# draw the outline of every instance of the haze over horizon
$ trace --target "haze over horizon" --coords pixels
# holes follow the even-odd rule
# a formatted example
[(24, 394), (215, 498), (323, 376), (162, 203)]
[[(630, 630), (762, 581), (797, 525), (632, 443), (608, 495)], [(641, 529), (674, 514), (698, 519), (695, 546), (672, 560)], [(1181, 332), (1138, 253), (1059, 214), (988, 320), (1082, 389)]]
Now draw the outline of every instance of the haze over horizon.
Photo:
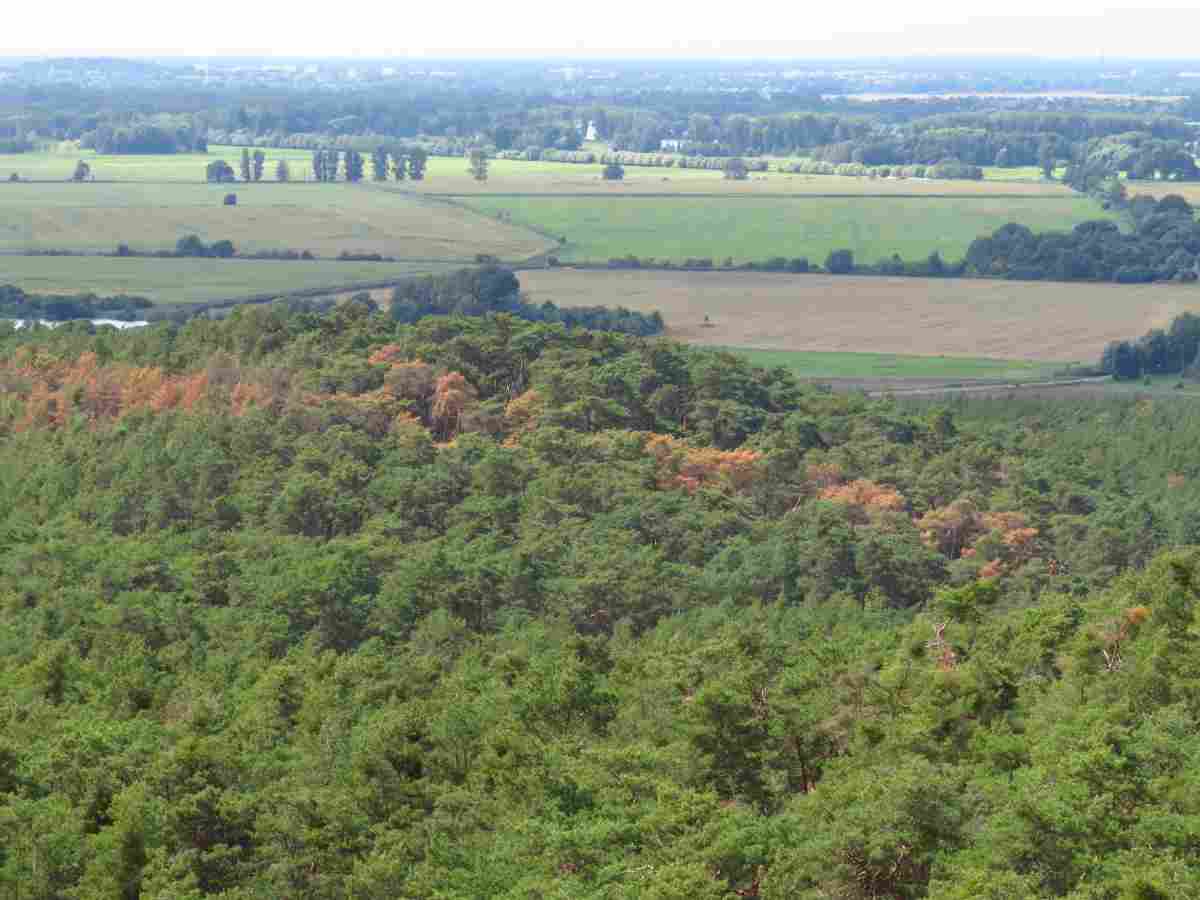
[(353, 19), (294, 16), (281, 19), (276, 9), (213, 0), (183, 34), (169, 9), (143, 0), (129, 0), (119, 20), (93, 12), (72, 18), (21, 8), (0, 41), (1, 56), (366, 57), (380, 58), (461, 57), (506, 59), (528, 57), (623, 58), (853, 58), (996, 55), (1062, 58), (1198, 59), (1193, 35), (1200, 29), (1200, 9), (1180, 0), (1157, 2), (1154, 8), (1100, 7), (1074, 0), (1053, 6), (1021, 0), (1003, 5), (1002, 16), (980, 3), (969, 8), (942, 0), (855, 8), (809, 9), (774, 1), (759, 6), (757, 15), (731, 18), (727, 6), (704, 2), (684, 21), (674, 7), (642, 7), (633, 16), (588, 9), (586, 21), (560, 5), (541, 0), (467, 7), (403, 8), (404, 17), (367, 9)]

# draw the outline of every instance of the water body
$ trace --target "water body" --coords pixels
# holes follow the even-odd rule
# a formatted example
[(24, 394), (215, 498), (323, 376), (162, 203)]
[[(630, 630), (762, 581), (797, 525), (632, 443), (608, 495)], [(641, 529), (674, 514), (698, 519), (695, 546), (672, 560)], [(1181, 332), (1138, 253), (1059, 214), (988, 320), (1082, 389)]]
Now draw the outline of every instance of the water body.
[[(53, 327), (69, 322), (88, 321), (97, 326), (110, 325), (119, 329), (123, 329), (146, 326), (150, 323), (146, 321), (125, 321), (109, 319), (94, 319), (88, 320), (77, 319), (73, 320), (57, 321), (38, 320), (38, 324)], [(29, 320), (20, 319), (10, 320), (5, 321), (13, 321), (18, 329), (25, 326)]]

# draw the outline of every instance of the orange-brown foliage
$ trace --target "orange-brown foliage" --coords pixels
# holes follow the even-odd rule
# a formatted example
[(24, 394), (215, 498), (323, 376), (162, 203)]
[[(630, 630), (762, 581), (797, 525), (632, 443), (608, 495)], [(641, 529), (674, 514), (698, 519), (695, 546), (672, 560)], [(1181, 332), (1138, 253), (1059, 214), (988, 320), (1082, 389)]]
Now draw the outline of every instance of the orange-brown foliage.
[(659, 464), (659, 487), (665, 489), (681, 487), (691, 492), (705, 486), (722, 486), (735, 492), (745, 490), (753, 484), (759, 474), (757, 464), (761, 458), (761, 453), (746, 449), (727, 451), (711, 448), (694, 448), (668, 435), (652, 434), (646, 440), (645, 449)]
[(403, 361), (403, 352), (401, 347), (396, 344), (389, 344), (380, 348), (369, 356), (368, 362), (373, 365), (379, 365), (384, 364), (391, 365)]
[(1137, 606), (1125, 610), (1125, 620), (1131, 626), (1136, 626), (1142, 624), (1150, 615), (1150, 608), (1143, 606)]
[(982, 523), (975, 505), (968, 500), (961, 499), (944, 506), (929, 511), (915, 522), (927, 543), (951, 559), (959, 557), (964, 547), (970, 543), (970, 539), (982, 531)]
[(268, 392), (262, 386), (239, 381), (231, 392), (230, 401), (231, 410), (235, 416), (243, 416), (251, 407), (262, 406), (268, 397)]
[(504, 416), (506, 427), (513, 432), (527, 431), (535, 428), (538, 420), (545, 408), (545, 400), (536, 390), (530, 389), (509, 401), (505, 407)]
[(893, 487), (876, 483), (867, 479), (857, 479), (847, 484), (831, 486), (821, 491), (820, 496), (823, 500), (840, 503), (866, 511), (899, 511), (904, 509), (906, 505), (905, 498)]
[(1014, 561), (1022, 562), (1033, 557), (1036, 549), (1036, 539), (1039, 533), (1037, 528), (1026, 527), (1015, 529), (1004, 534), (1002, 539)]
[(453, 436), (457, 430), (462, 413), (476, 398), (476, 392), (463, 375), (456, 372), (450, 372), (438, 378), (433, 394), (431, 413), (432, 423), (438, 433), (447, 439)]
[(978, 574), (981, 579), (988, 579), (997, 577), (1004, 573), (1003, 563), (998, 558), (990, 561), (981, 568)]

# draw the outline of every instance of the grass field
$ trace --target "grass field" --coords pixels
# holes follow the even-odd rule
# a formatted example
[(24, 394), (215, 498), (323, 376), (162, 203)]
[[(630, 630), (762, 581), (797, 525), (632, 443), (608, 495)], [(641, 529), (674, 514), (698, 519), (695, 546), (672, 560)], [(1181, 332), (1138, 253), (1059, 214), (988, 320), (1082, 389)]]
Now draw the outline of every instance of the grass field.
[(112, 251), (119, 241), (141, 250), (172, 248), (179, 237), (194, 233), (206, 240), (231, 239), (240, 251), (283, 249), (309, 250), (320, 256), (335, 256), (342, 251), (373, 252), (402, 258), (469, 261), (480, 251), (508, 260), (521, 260), (548, 248), (550, 243), (530, 231), (491, 220), (449, 203), (379, 190), (369, 185), (301, 183), (236, 185), (237, 206), (223, 206), (222, 199), (230, 186), (199, 184), (91, 183), (0, 184), (0, 250), (53, 249)]
[(905, 379), (1000, 379), (1023, 380), (1054, 377), (1058, 364), (1021, 360), (949, 356), (922, 356), (898, 354), (771, 350), (731, 348), (725, 348), (745, 358), (755, 365), (768, 368), (783, 367), (802, 378)]
[(478, 183), (467, 174), (465, 160), (440, 158), (430, 160), (428, 178), (417, 185), (407, 185), (423, 192), (467, 195), (517, 193), (548, 194), (598, 193), (615, 196), (654, 194), (807, 195), (840, 194), (856, 195), (917, 196), (940, 195), (963, 196), (1070, 197), (1073, 192), (1060, 184), (1005, 179), (981, 181), (865, 178), (830, 175), (787, 174), (778, 172), (754, 173), (745, 181), (727, 180), (720, 171), (626, 166), (624, 180), (614, 183), (601, 179), (601, 165), (491, 160), (488, 179)]
[[(968, 195), (1069, 196), (1071, 191), (1059, 184), (1040, 183), (1024, 170), (989, 170), (984, 181), (937, 181), (921, 179), (877, 179), (833, 176), (786, 174), (777, 172), (757, 173), (746, 181), (726, 181), (721, 172), (693, 169), (626, 167), (624, 182), (606, 182), (600, 178), (601, 165), (490, 160), (488, 180), (477, 183), (467, 172), (465, 159), (438, 157), (429, 159), (426, 180), (418, 182), (389, 183), (400, 190), (444, 194), (533, 193), (566, 194), (596, 192), (615, 195), (655, 193), (803, 194)], [(238, 172), (241, 148), (212, 145), (208, 154), (139, 155), (103, 155), (77, 150), (0, 155), (0, 181), (15, 171), (23, 179), (42, 181), (69, 181), (77, 160), (87, 160), (97, 181), (202, 183), (207, 163), (223, 158)], [(287, 160), (293, 181), (312, 181), (311, 150), (267, 148), (264, 181), (274, 181), (276, 162)]]
[(642, 311), (660, 310), (672, 337), (709, 345), (772, 350), (943, 356), (1093, 364), (1109, 340), (1134, 338), (1186, 311), (1200, 311), (1200, 288), (1188, 285), (1147, 285), (1081, 284), (953, 279), (925, 279), (746, 273), (635, 271), (584, 271), (549, 269), (521, 272), (522, 285), (537, 303), (547, 300), (564, 305), (618, 304)]
[[(89, 150), (64, 149), (60, 152), (42, 152), (18, 154), (0, 154), (0, 177), (6, 178), (15, 171), (22, 179), (39, 180), (69, 180), (79, 159), (86, 161), (91, 168), (93, 177), (98, 181), (115, 181), (204, 182), (206, 165), (223, 158), (238, 172), (242, 148), (214, 146), (209, 147), (209, 153), (101, 155)], [(312, 179), (311, 151), (291, 149), (263, 150), (268, 159), (264, 171), (264, 180), (274, 180), (276, 162), (280, 159), (287, 159), (294, 180)]]
[(562, 259), (599, 261), (628, 254), (674, 260), (709, 257), (718, 262), (729, 256), (736, 261), (759, 260), (774, 256), (806, 256), (813, 262), (822, 262), (829, 251), (845, 247), (854, 251), (857, 261), (872, 263), (897, 252), (905, 259), (922, 259), (937, 249), (945, 259), (960, 259), (973, 239), (1014, 220), (1035, 229), (1068, 229), (1080, 221), (1108, 216), (1095, 201), (1081, 196), (1059, 199), (1041, 198), (825, 198), (793, 199), (731, 198), (725, 202), (706, 198), (615, 198), (475, 197), (462, 199), (471, 208), (496, 217), (504, 212), (513, 222), (567, 237), (567, 244), (555, 253)]
[(408, 263), (368, 263), (321, 261), (298, 262), (237, 260), (0, 256), (0, 284), (12, 284), (32, 292), (61, 293), (93, 292), (102, 295), (125, 293), (147, 297), (163, 305), (182, 305), (277, 292), (281, 294), (308, 289), (329, 288), (331, 292), (345, 289), (348, 284), (385, 281), (445, 268), (436, 264)]

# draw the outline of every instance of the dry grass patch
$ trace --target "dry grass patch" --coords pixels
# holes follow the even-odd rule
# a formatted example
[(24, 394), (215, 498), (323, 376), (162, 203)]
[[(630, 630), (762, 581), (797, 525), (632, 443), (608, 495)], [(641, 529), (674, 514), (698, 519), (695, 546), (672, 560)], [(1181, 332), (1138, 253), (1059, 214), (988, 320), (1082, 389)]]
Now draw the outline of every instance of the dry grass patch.
[[(458, 206), (431, 199), (381, 190), (369, 185), (293, 183), (217, 185), (187, 184), (4, 184), (0, 194), (0, 250), (53, 249), (112, 251), (120, 241), (139, 251), (171, 248), (180, 237), (195, 233), (207, 242), (228, 238), (243, 252), (282, 249), (308, 250), (327, 258), (344, 251), (382, 254), (399, 258), (471, 261), (477, 253), (488, 253), (507, 260), (523, 260), (552, 246), (546, 239), (525, 229), (484, 217)], [(231, 192), (238, 196), (237, 206), (223, 206), (222, 197)]]
[(702, 344), (767, 349), (990, 357), (1000, 359), (1093, 362), (1110, 340), (1137, 337), (1153, 327), (1163, 326), (1182, 311), (1200, 311), (1200, 288), (1186, 285), (1123, 285), (975, 280), (856, 277), (754, 273), (633, 271), (587, 271), (554, 269), (521, 272), (522, 284), (536, 302), (547, 300), (563, 305), (619, 304), (640, 311), (661, 310), (673, 337)]

